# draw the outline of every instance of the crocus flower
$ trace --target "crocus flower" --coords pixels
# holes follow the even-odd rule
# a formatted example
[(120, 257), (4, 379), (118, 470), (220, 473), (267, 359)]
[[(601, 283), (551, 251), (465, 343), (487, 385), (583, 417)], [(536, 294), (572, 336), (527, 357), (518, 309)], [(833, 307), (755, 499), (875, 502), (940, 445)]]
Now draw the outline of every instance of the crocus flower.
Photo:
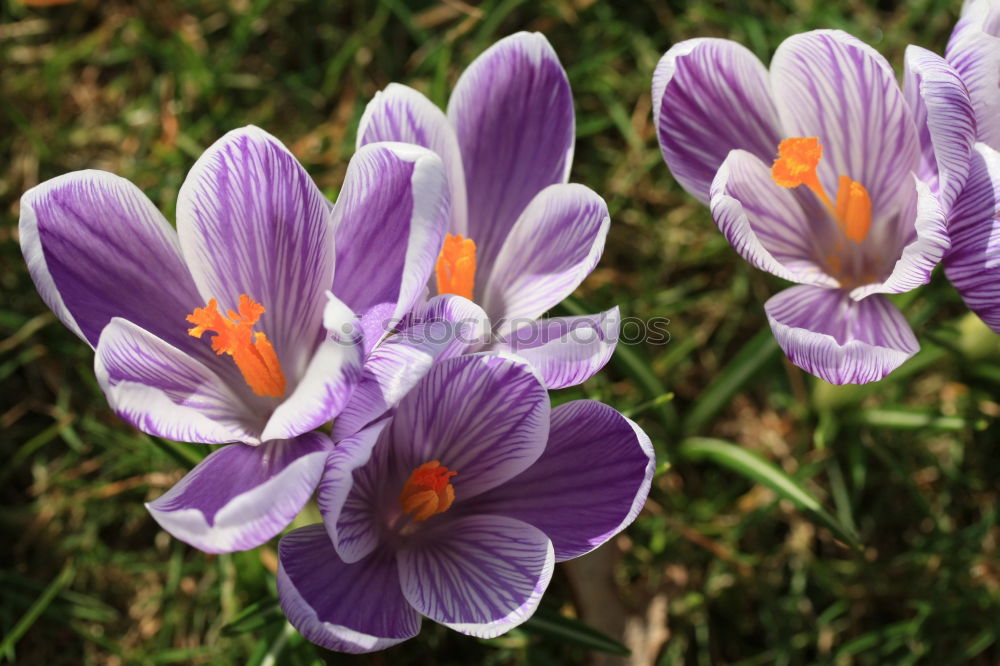
[[(654, 118), (664, 159), (684, 189), (710, 206), (717, 224), (735, 249), (754, 266), (798, 284), (768, 299), (764, 309), (780, 346), (796, 365), (832, 383), (866, 383), (882, 378), (917, 351), (918, 343), (904, 316), (883, 294), (906, 292), (926, 282), (950, 245), (944, 216), (966, 181), (974, 126), (966, 103), (955, 102), (956, 87), (936, 80), (954, 76), (940, 58), (914, 93), (922, 100), (922, 126), (897, 84), (892, 68), (873, 48), (842, 32), (822, 30), (791, 36), (778, 47), (769, 70), (746, 48), (725, 39), (694, 39), (677, 44), (662, 57), (653, 79)], [(937, 184), (920, 179), (923, 161), (919, 131), (927, 133), (933, 146)]]
[(946, 275), (972, 310), (995, 332), (1000, 333), (1000, 153), (1000, 65), (1000, 4), (993, 0), (973, 0), (966, 3), (947, 46), (946, 58), (959, 74), (968, 90), (975, 113), (977, 141), (967, 184), (949, 216), (948, 228), (953, 244), (944, 262)]
[[(340, 412), (360, 376), (361, 350), (352, 326), (353, 318), (388, 303), (401, 315), (412, 308), (433, 268), (446, 214), (446, 186), (440, 159), (431, 152), (404, 144), (377, 144), (358, 152), (349, 166), (341, 196), (333, 209), (294, 157), (278, 140), (253, 126), (227, 133), (198, 159), (179, 192), (176, 232), (137, 186), (103, 171), (74, 171), (27, 191), (22, 200), (20, 232), (23, 253), (39, 293), (63, 323), (95, 349), (95, 373), (113, 409), (120, 417), (145, 432), (170, 439), (213, 444), (237, 442), (213, 452), (167, 493), (147, 506), (159, 523), (173, 535), (208, 552), (254, 548), (280, 531), (313, 493), (331, 443), (326, 434), (310, 432)], [(399, 245), (380, 247), (386, 237)]]
[(574, 291), (598, 262), (610, 221), (604, 199), (583, 185), (568, 183), (575, 137), (574, 113), (569, 81), (553, 49), (542, 34), (520, 33), (504, 38), (485, 51), (461, 74), (449, 102), (446, 115), (417, 90), (391, 83), (370, 102), (359, 125), (358, 146), (385, 140), (410, 142), (433, 149), (444, 161), (452, 203), (449, 228), (429, 287), (432, 295), (455, 294), (474, 301), (486, 312), (496, 336), (494, 348), (514, 350), (534, 363), (551, 389), (581, 383), (604, 366), (616, 345), (619, 317), (617, 307), (596, 316), (535, 320)]
[(550, 409), (545, 387), (531, 367), (522, 360), (497, 354), (469, 354), (437, 363), (402, 401), (394, 415), (340, 442), (328, 461), (318, 496), (324, 524), (297, 529), (284, 537), (279, 546), (278, 588), (281, 607), (293, 625), (309, 640), (332, 650), (370, 653), (417, 635), (422, 615), (473, 636), (494, 637), (525, 621), (534, 611), (552, 575), (554, 563), (585, 554), (619, 532), (635, 518), (646, 498), (655, 466), (649, 439), (636, 425), (605, 404), (583, 400)]

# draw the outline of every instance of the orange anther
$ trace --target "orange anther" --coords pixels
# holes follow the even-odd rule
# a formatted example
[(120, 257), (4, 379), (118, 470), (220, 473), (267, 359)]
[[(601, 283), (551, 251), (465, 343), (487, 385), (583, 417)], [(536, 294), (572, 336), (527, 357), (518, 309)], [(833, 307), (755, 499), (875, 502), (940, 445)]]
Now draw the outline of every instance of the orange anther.
[(187, 317), (187, 321), (195, 326), (189, 329), (189, 335), (199, 338), (206, 332), (214, 333), (212, 340), (212, 348), (218, 355), (230, 354), (249, 387), (258, 395), (276, 397), (284, 395), (286, 383), (276, 352), (264, 333), (252, 331), (253, 327), (266, 310), (263, 306), (245, 294), (240, 296), (238, 311), (229, 310), (224, 317), (219, 313), (216, 299), (212, 298), (204, 308), (197, 308)]
[(476, 267), (476, 247), (472, 239), (457, 235), (446, 234), (442, 250), (437, 261), (436, 268), (437, 288), (438, 294), (452, 293), (469, 299), (473, 299), (474, 283)]
[(772, 177), (779, 186), (790, 188), (803, 184), (808, 185), (816, 179), (816, 169), (822, 157), (822, 147), (817, 137), (792, 137), (781, 141), (778, 148), (779, 156), (774, 162), (772, 169)]
[(815, 193), (828, 208), (834, 207), (818, 179), (816, 170), (822, 156), (822, 147), (817, 137), (794, 137), (783, 140), (778, 146), (779, 156), (772, 165), (772, 178), (780, 187), (791, 188), (804, 184)]
[[(864, 242), (871, 226), (872, 203), (867, 191), (859, 182), (848, 179), (846, 184), (843, 180), (847, 177), (842, 176), (840, 187), (838, 191), (838, 217), (842, 230), (847, 237), (856, 243)], [(843, 212), (840, 214), (841, 201), (843, 201)]]
[(413, 520), (422, 521), (436, 514), (446, 511), (452, 504), (455, 498), (454, 486), (448, 481), (458, 473), (451, 471), (435, 459), (419, 466), (412, 472), (401, 493), (399, 499), (404, 514), (412, 514)]
[(831, 213), (845, 236), (856, 243), (861, 243), (866, 237), (870, 228), (872, 203), (866, 189), (858, 182), (842, 174), (839, 179), (836, 205), (832, 202), (819, 181), (816, 170), (822, 157), (822, 146), (816, 137), (792, 137), (782, 141), (778, 148), (779, 156), (774, 162), (771, 173), (773, 181), (781, 187), (792, 188), (805, 185), (814, 192)]

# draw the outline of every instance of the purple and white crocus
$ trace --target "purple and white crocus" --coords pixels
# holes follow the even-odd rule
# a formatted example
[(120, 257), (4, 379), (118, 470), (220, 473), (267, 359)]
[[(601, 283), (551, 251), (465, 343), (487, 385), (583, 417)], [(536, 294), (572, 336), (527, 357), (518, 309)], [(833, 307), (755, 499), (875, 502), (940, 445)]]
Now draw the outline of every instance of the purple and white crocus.
[[(179, 192), (176, 232), (139, 188), (118, 176), (98, 171), (73, 172), (41, 184), (22, 197), (20, 232), (22, 248), (31, 275), (44, 300), (64, 324), (95, 349), (95, 373), (112, 407), (121, 418), (149, 434), (176, 440), (214, 444), (237, 442), (213, 452), (161, 498), (147, 505), (156, 520), (173, 535), (209, 553), (248, 549), (267, 541), (288, 524), (314, 491), (332, 440), (313, 430), (341, 412), (361, 374), (362, 350), (353, 319), (386, 306), (400, 318), (412, 309), (434, 267), (447, 213), (446, 184), (440, 159), (429, 151), (405, 144), (373, 144), (352, 158), (338, 203), (332, 208), (300, 164), (276, 138), (250, 126), (225, 135), (198, 159)], [(387, 250), (380, 240), (385, 236), (397, 243)]]
[(301, 528), (284, 536), (279, 547), (278, 589), (281, 606), (291, 623), (310, 641), (333, 650), (358, 653), (383, 649), (417, 635), (422, 615), (472, 636), (494, 637), (530, 618), (550, 580), (554, 563), (588, 553), (632, 522), (645, 502), (655, 467), (650, 440), (636, 425), (610, 407), (594, 401), (575, 401), (551, 409), (545, 387), (532, 367), (522, 359), (501, 354), (468, 354), (437, 363), (402, 401), (393, 415), (340, 442), (329, 458), (317, 496), (325, 524)]
[(946, 275), (972, 310), (995, 332), (1000, 333), (1000, 29), (1000, 3), (995, 0), (972, 0), (965, 3), (962, 14), (949, 40), (945, 58), (958, 73), (968, 90), (976, 118), (976, 143), (966, 186), (949, 215), (948, 230), (952, 240), (952, 247), (944, 261)]
[[(710, 206), (718, 226), (736, 250), (754, 266), (797, 284), (767, 300), (765, 311), (780, 346), (796, 365), (834, 384), (878, 381), (918, 350), (918, 342), (903, 315), (884, 294), (907, 292), (925, 283), (950, 246), (945, 216), (966, 182), (975, 127), (968, 98), (952, 67), (932, 54), (916, 52), (907, 60), (919, 82), (907, 101), (888, 62), (871, 47), (843, 32), (823, 30), (791, 36), (778, 47), (769, 70), (747, 49), (727, 39), (694, 39), (676, 44), (662, 57), (653, 79), (654, 119), (663, 156), (676, 179), (694, 196)], [(924, 180), (932, 164), (935, 179)]]
[[(415, 89), (392, 83), (369, 103), (358, 128), (358, 147), (382, 140), (414, 143), (435, 151), (444, 161), (451, 201), (449, 232), (429, 288), (432, 294), (456, 294), (475, 301), (484, 311), (495, 337), (492, 349), (514, 351), (532, 361), (550, 389), (578, 384), (596, 373), (609, 359), (618, 338), (619, 314), (617, 307), (593, 316), (538, 319), (571, 293), (593, 269), (602, 254), (610, 217), (604, 199), (584, 185), (568, 183), (575, 138), (575, 121), (571, 89), (565, 72), (548, 41), (540, 33), (518, 33), (500, 40), (475, 59), (457, 81), (446, 114)], [(430, 304), (430, 311), (462, 306)]]

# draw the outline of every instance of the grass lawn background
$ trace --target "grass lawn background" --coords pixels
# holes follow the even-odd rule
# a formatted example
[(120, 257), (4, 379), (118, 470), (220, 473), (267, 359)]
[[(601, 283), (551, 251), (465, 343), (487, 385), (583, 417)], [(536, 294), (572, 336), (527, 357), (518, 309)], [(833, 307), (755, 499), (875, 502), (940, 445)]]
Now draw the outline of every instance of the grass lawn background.
[[(93, 352), (54, 319), (33, 289), (17, 245), (18, 199), (27, 188), (67, 171), (92, 167), (112, 171), (137, 183), (172, 221), (178, 187), (199, 153), (229, 129), (255, 123), (284, 140), (328, 195), (335, 196), (354, 145), (355, 128), (367, 101), (390, 81), (406, 82), (443, 106), (461, 70), (496, 39), (519, 30), (542, 31), (568, 71), (575, 98), (578, 137), (572, 178), (606, 197), (613, 217), (606, 250), (597, 269), (556, 315), (621, 306), (624, 317), (669, 317), (669, 343), (623, 345), (605, 371), (581, 387), (552, 393), (554, 402), (593, 396), (631, 415), (652, 435), (662, 465), (645, 512), (633, 526), (594, 556), (557, 572), (543, 605), (543, 617), (578, 616), (633, 648), (635, 664), (1000, 664), (1000, 425), (998, 345), (938, 272), (929, 287), (894, 298), (917, 331), (923, 351), (883, 382), (865, 387), (833, 388), (789, 365), (770, 336), (761, 304), (784, 284), (742, 262), (717, 230), (707, 210), (681, 191), (662, 162), (651, 122), (650, 79), (659, 56), (674, 42), (701, 35), (738, 39), (767, 62), (782, 38), (812, 28), (841, 28), (874, 45), (900, 70), (908, 42), (942, 52), (961, 5), (956, 1), (881, 2), (798, 0), (694, 1), (489, 0), (479, 3), (385, 0), (83, 0), (47, 7), (0, 1), (0, 483), (0, 659), (20, 664), (520, 664), (533, 666), (614, 662), (540, 621), (491, 642), (465, 637), (426, 622), (421, 636), (383, 654), (355, 657), (315, 650), (273, 613), (275, 544), (228, 556), (208, 556), (163, 533), (142, 506), (179, 479), (208, 447), (174, 445), (137, 432), (113, 416), (92, 375)], [(794, 489), (776, 491), (761, 475), (781, 473)]]

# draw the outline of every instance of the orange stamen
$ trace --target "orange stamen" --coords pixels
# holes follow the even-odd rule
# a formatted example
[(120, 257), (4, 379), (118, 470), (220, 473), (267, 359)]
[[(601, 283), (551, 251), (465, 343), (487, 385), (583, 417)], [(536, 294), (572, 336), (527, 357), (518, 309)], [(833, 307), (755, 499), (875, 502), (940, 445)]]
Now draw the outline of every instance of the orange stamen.
[(238, 312), (230, 310), (224, 316), (219, 313), (216, 299), (212, 298), (204, 308), (197, 308), (185, 319), (196, 326), (188, 330), (191, 336), (199, 338), (206, 332), (216, 333), (212, 339), (212, 348), (218, 355), (230, 354), (249, 387), (258, 395), (276, 397), (284, 395), (286, 383), (276, 352), (264, 333), (251, 330), (266, 309), (246, 294), (240, 296)]
[(472, 239), (457, 235), (446, 234), (444, 244), (436, 265), (437, 290), (439, 294), (452, 293), (472, 300), (476, 267), (476, 247)]
[(445, 511), (451, 506), (455, 498), (454, 486), (448, 481), (458, 473), (451, 471), (435, 459), (417, 467), (411, 474), (398, 498), (404, 514), (411, 514), (414, 521), (423, 521), (432, 516)]
[(772, 178), (780, 187), (793, 188), (803, 184), (809, 187), (828, 207), (832, 207), (830, 200), (819, 181), (816, 170), (822, 156), (822, 147), (817, 137), (802, 138), (797, 136), (783, 140), (778, 147), (779, 155), (772, 167)]
[(872, 203), (866, 189), (858, 182), (842, 174), (839, 179), (836, 205), (832, 202), (819, 181), (816, 171), (822, 156), (822, 146), (816, 137), (792, 137), (782, 141), (778, 148), (779, 155), (772, 167), (772, 180), (781, 187), (793, 188), (803, 184), (810, 188), (830, 211), (844, 235), (856, 243), (864, 241), (870, 228)]
[[(842, 224), (842, 230), (847, 237), (856, 243), (860, 243), (864, 241), (871, 227), (871, 217), (872, 203), (867, 191), (859, 182), (854, 181), (844, 184), (842, 179), (841, 189), (838, 190), (838, 202), (842, 198), (846, 201), (843, 215), (839, 219)], [(844, 196), (840, 193), (845, 189), (849, 191)]]

